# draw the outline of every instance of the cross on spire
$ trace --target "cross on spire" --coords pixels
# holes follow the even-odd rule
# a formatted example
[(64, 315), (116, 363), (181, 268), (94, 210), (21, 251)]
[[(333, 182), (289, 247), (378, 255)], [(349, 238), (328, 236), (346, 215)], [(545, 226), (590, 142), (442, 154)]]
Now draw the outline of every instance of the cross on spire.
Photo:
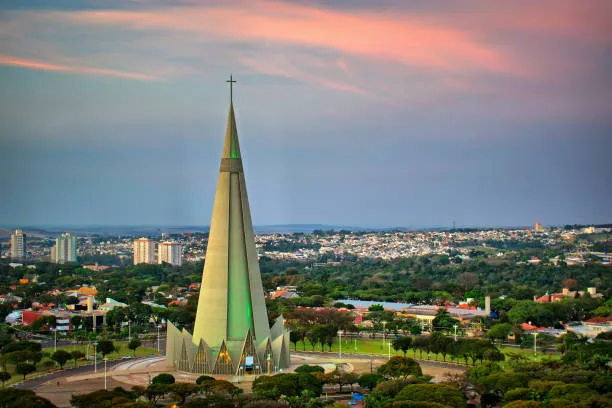
[(230, 75), (230, 79), (226, 81), (230, 86), (230, 103), (233, 104), (233, 84), (237, 82), (238, 81), (233, 80), (231, 73)]

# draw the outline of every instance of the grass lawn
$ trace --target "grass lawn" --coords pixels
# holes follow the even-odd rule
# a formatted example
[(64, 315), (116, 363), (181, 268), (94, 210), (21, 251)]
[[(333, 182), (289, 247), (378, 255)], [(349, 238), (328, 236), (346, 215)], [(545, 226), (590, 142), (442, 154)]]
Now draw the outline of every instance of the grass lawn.
[[(135, 352), (129, 349), (128, 349), (128, 342), (114, 342), (114, 344), (116, 351), (105, 356), (111, 360), (129, 356), (137, 357), (141, 356), (155, 354), (160, 354), (157, 350), (152, 348), (138, 347)], [(80, 351), (89, 356), (90, 359), (93, 359), (94, 347), (92, 343), (79, 344), (57, 347), (57, 350), (63, 350), (69, 352), (77, 350)], [(53, 353), (53, 347), (43, 349), (43, 352), (48, 352)], [(101, 360), (101, 354), (98, 353), (98, 359)]]
[[(390, 351), (391, 356), (398, 355), (403, 355), (402, 351), (395, 351), (392, 346), (389, 350), (389, 343), (396, 337), (387, 337), (383, 344), (383, 339), (375, 339), (363, 337), (356, 339), (346, 338), (342, 337), (342, 353), (351, 354), (364, 354), (371, 355), (388, 356)], [(320, 343), (314, 347), (314, 351), (321, 352), (319, 351), (338, 353), (340, 350), (338, 337), (336, 337), (330, 349), (326, 344), (322, 351)], [(413, 350), (409, 350), (406, 355), (415, 358), (421, 358), (418, 350), (415, 357)], [(311, 343), (306, 339), (305, 351), (313, 351)], [(304, 351), (304, 342), (297, 342), (297, 351)], [(430, 359), (436, 360), (436, 355), (431, 352)], [(438, 355), (438, 359), (442, 362), (442, 355)], [(423, 359), (427, 358), (426, 353), (423, 353)], [(292, 343), (292, 350), (295, 350)], [(450, 356), (446, 356), (448, 361)]]
[[(389, 352), (388, 344), (395, 338), (390, 336), (385, 339), (384, 345), (382, 339), (373, 339), (364, 337), (356, 339), (342, 337), (342, 353), (351, 354), (362, 354), (388, 356)], [(510, 355), (517, 355), (522, 356), (528, 360), (534, 360), (533, 349), (529, 348), (523, 348), (525, 349), (503, 346), (498, 347), (501, 352), (505, 354), (508, 360)], [(327, 345), (321, 350), (321, 344), (316, 344), (314, 351), (321, 351), (339, 353), (339, 339), (336, 337), (330, 349)], [(560, 358), (560, 353), (556, 352), (543, 352), (539, 350), (535, 358), (538, 362), (544, 359), (556, 359)], [(297, 343), (297, 351), (313, 351), (313, 347), (307, 339), (305, 343), (301, 341)], [(421, 353), (413, 350), (409, 350), (406, 355), (413, 358), (420, 359), (427, 359), (427, 354), (423, 353), (421, 358)], [(436, 360), (443, 361), (443, 355), (430, 353), (429, 360)], [(390, 350), (391, 356), (404, 354), (400, 351), (395, 351), (392, 346)], [(447, 355), (446, 361), (451, 361), (451, 356)], [(290, 349), (295, 350), (293, 342)], [(458, 361), (464, 363), (463, 358)]]
[[(141, 347), (137, 348), (135, 353), (127, 348), (127, 342), (114, 342), (117, 351), (109, 354), (106, 357), (112, 360), (121, 358), (127, 356), (137, 357), (154, 354), (160, 354), (156, 349)], [(92, 364), (94, 357), (94, 348), (92, 344), (78, 344), (73, 345), (57, 347), (57, 350), (63, 350), (69, 352), (77, 350), (82, 352), (88, 356), (88, 359), (77, 360), (77, 367)], [(41, 361), (36, 365), (36, 372), (30, 374), (25, 378), (30, 378), (41, 375), (42, 373), (54, 371), (59, 367), (55, 362), (48, 357), (43, 357)], [(23, 380), (23, 375), (19, 374), (13, 374), (11, 379), (4, 385), (9, 385), (19, 381)], [(74, 360), (69, 360), (64, 366), (64, 368), (72, 368), (76, 366)], [(45, 348), (41, 352), (52, 354), (55, 348), (51, 347)], [(10, 373), (14, 373), (15, 367), (7, 363), (7, 368)], [(98, 363), (104, 362), (100, 354), (98, 354)]]

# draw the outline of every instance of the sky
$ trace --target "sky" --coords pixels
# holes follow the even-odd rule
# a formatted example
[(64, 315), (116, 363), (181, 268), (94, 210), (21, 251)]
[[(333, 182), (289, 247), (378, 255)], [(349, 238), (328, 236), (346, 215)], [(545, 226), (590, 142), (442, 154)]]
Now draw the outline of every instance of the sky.
[(446, 0), (436, 1), (374, 0), (243, 0), (0, 0), (0, 225), (209, 225), (229, 104), (228, 75), (235, 78), (234, 102), (253, 221), (256, 225), (308, 223), (374, 227), (486, 226), (612, 223), (612, 3), (608, 0)]

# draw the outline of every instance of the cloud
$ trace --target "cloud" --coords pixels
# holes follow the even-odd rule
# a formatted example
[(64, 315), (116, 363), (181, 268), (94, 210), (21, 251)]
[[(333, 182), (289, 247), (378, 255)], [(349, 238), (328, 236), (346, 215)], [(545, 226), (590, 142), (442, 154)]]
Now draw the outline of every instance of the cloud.
[(120, 10), (61, 12), (50, 13), (50, 18), (81, 25), (102, 26), (114, 26), (139, 30), (180, 32), (210, 40), (226, 40), (253, 43), (264, 42), (332, 50), (339, 53), (361, 56), (408, 65), (454, 71), (468, 68), (506, 73), (515, 73), (521, 69), (514, 61), (496, 49), (448, 26), (427, 24), (405, 13), (384, 13), (357, 11), (339, 11), (314, 8), (310, 6), (259, 0), (242, 4), (238, 7), (230, 5), (169, 7), (144, 10)]
[[(609, 118), (609, 47), (612, 37), (603, 35), (612, 22), (611, 3), (594, 0), (588, 4), (565, 0), (498, 2), (476, 0), (468, 5), (458, 0), (448, 0), (443, 7), (432, 3), (420, 5), (391, 0), (377, 8), (366, 2), (345, 2), (270, 0), (207, 1), (190, 0), (133, 0), (129, 8), (106, 2), (99, 8), (6, 11), (7, 18), (0, 25), (0, 54), (13, 55), (64, 67), (87, 67), (120, 66), (131, 72), (146, 72), (149, 80), (206, 81), (226, 72), (270, 77), (269, 81), (295, 80), (305, 92), (338, 91), (335, 96), (352, 98), (349, 110), (356, 112), (356, 101), (363, 102), (363, 111), (394, 105), (400, 110), (413, 109), (417, 106), (476, 106), (500, 116), (547, 119), (558, 117)], [(84, 73), (89, 68), (76, 68), (65, 72)]]
[(29, 69), (80, 74), (87, 75), (107, 76), (146, 81), (159, 81), (163, 79), (157, 76), (110, 69), (90, 67), (79, 67), (75, 66), (59, 65), (51, 63), (43, 62), (27, 59), (23, 59), (4, 55), (0, 55), (0, 65), (19, 67)]

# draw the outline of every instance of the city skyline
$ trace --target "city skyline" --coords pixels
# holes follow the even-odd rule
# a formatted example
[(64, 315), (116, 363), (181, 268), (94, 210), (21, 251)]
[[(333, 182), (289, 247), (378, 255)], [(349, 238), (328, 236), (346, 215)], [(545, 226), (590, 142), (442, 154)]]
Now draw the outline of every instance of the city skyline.
[(295, 1), (205, 2), (152, 0), (143, 2), (59, 2), (41, 0), (4, 2), (0, 8), (0, 167), (2, 196), (0, 225), (206, 225), (213, 206), (214, 176), (221, 144), (217, 136), (226, 113), (222, 106), (229, 100), (224, 82), (231, 72), (239, 82), (234, 92), (242, 144), (250, 152), (245, 161), (255, 225), (310, 224), (386, 227), (485, 226), (552, 225), (609, 223), (612, 215), (607, 205), (612, 198), (607, 179), (612, 167), (606, 153), (612, 150), (612, 83), (609, 76), (612, 12), (609, 1), (477, 2), (448, 1), (441, 5), (384, 1), (370, 7), (367, 2), (299, 2)]

